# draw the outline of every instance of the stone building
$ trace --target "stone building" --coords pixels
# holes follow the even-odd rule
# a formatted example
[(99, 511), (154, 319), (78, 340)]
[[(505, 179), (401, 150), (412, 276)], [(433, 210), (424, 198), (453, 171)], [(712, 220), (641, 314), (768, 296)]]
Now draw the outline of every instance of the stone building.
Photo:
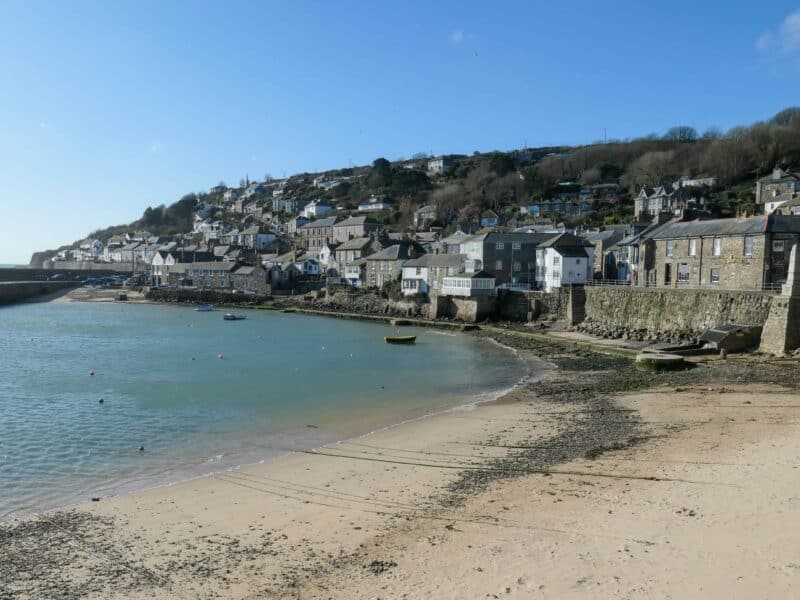
[(333, 237), (332, 241), (335, 243), (341, 243), (346, 242), (352, 239), (366, 237), (377, 230), (381, 226), (378, 222), (371, 218), (366, 216), (353, 216), (335, 224), (333, 227)]
[(800, 217), (790, 216), (767, 215), (737, 219), (722, 219), (668, 223), (658, 228), (650, 238), (652, 248), (645, 265), (647, 276), (641, 284), (672, 287), (688, 286), (724, 289), (753, 290), (773, 289), (785, 282), (791, 249), (800, 238)]
[(267, 283), (267, 272), (262, 266), (258, 265), (253, 266), (247, 265), (241, 265), (231, 272), (230, 276), (230, 280), (232, 288), (240, 292), (250, 293), (263, 296), (268, 294), (270, 289)]
[(655, 187), (644, 186), (640, 191), (634, 202), (634, 214), (636, 219), (651, 217), (656, 217), (661, 213), (669, 213), (675, 215), (688, 208), (697, 207), (692, 192), (683, 187), (674, 188), (671, 184)]
[[(761, 204), (775, 203), (775, 199), (786, 194), (790, 195), (794, 192), (800, 190), (800, 173), (794, 173), (786, 171), (780, 168), (775, 168), (771, 174), (758, 180), (756, 183), (755, 195), (756, 203)], [(769, 209), (764, 212), (771, 212)]]
[(334, 241), (334, 226), (337, 220), (337, 216), (330, 216), (304, 225), (297, 230), (300, 236), (300, 245), (308, 250), (317, 251), (324, 245)]
[(371, 255), (366, 258), (366, 285), (372, 287), (382, 287), (385, 283), (396, 280), (400, 277), (403, 264), (409, 260), (424, 254), (422, 247), (415, 242), (408, 240), (402, 240), (397, 243), (386, 248), (380, 252)]

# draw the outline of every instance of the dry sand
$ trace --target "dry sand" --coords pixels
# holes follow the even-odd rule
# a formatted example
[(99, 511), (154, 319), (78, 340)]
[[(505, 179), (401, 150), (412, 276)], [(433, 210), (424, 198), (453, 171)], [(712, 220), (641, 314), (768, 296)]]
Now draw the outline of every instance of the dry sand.
[[(0, 578), (0, 597), (183, 598), (719, 598), (787, 598), (800, 596), (800, 392), (768, 384), (702, 385), (690, 381), (685, 387), (661, 387), (637, 393), (617, 394), (612, 403), (588, 404), (545, 394), (547, 381), (517, 389), (501, 401), (415, 421), (351, 441), (212, 476), (79, 506), (77, 510), (38, 516), (0, 539), (0, 562), (13, 567), (17, 576)], [(548, 457), (514, 476), (515, 462), (502, 458), (521, 451)], [(613, 438), (605, 449), (590, 438), (598, 417), (606, 420), (602, 434)], [(589, 375), (574, 375), (561, 381), (577, 388)], [(649, 439), (632, 446), (627, 443), (644, 434)], [(587, 459), (585, 443), (595, 445)], [(579, 455), (563, 463), (558, 457)]]

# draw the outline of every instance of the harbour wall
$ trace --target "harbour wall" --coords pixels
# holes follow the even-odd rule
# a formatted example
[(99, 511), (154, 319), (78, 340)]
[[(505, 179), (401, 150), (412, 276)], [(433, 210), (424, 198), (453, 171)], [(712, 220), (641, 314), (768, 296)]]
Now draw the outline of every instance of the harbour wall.
[(760, 292), (729, 291), (619, 287), (588, 286), (583, 289), (585, 296), (585, 321), (602, 328), (646, 331), (656, 333), (675, 333), (695, 335), (713, 326), (732, 323), (761, 326), (765, 324), (776, 295)]
[[(0, 269), (0, 282), (7, 281), (42, 281), (47, 280), (55, 275), (59, 275), (64, 278), (73, 280), (82, 279), (91, 276), (97, 277), (121, 273), (130, 272), (130, 269), (116, 268), (111, 264), (105, 264), (95, 263), (98, 268), (91, 269), (73, 268), (48, 268), (48, 269), (28, 267), (4, 268)], [(76, 264), (94, 264), (92, 263), (73, 263)]]
[(13, 303), (71, 288), (79, 286), (79, 282), (65, 281), (15, 281), (13, 282), (0, 282), (0, 305), (4, 305)]

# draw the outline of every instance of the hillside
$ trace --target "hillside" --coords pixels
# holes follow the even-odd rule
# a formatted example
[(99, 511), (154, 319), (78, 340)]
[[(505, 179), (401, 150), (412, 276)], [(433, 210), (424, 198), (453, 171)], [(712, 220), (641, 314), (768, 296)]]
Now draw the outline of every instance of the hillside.
[[(713, 129), (700, 134), (691, 126), (675, 126), (662, 135), (653, 134), (639, 139), (600, 142), (578, 147), (552, 147), (452, 156), (452, 165), (443, 174), (432, 176), (426, 171), (428, 157), (420, 154), (409, 160), (376, 159), (371, 165), (316, 173), (300, 173), (281, 182), (284, 198), (327, 199), (350, 211), (369, 196), (385, 194), (395, 199), (397, 209), (381, 218), (388, 228), (402, 230), (412, 225), (414, 210), (427, 203), (436, 207), (437, 224), (450, 231), (458, 227), (469, 228), (479, 213), (491, 208), (505, 220), (520, 219), (519, 206), (532, 199), (551, 198), (579, 190), (583, 185), (616, 184), (620, 187), (612, 200), (596, 195), (591, 213), (565, 219), (572, 224), (600, 225), (613, 222), (629, 222), (632, 218), (632, 197), (640, 187), (674, 181), (682, 176), (714, 176), (716, 184), (703, 192), (708, 196), (707, 206), (722, 217), (741, 211), (755, 212), (753, 182), (777, 166), (800, 166), (800, 107), (785, 109), (769, 119), (723, 132)], [(217, 206), (215, 217), (235, 223), (240, 216), (224, 213), (221, 200), (226, 187), (222, 182), (209, 193), (188, 194), (169, 206), (148, 207), (137, 221), (92, 232), (88, 236), (105, 242), (113, 235), (132, 230), (146, 230), (159, 236), (191, 232), (193, 214), (199, 204)], [(320, 176), (344, 180), (330, 189), (315, 187), (312, 181)], [(266, 209), (271, 208), (273, 196), (269, 190), (251, 196)], [(243, 180), (237, 190), (242, 191), (250, 182)], [(35, 254), (37, 260), (56, 251)]]

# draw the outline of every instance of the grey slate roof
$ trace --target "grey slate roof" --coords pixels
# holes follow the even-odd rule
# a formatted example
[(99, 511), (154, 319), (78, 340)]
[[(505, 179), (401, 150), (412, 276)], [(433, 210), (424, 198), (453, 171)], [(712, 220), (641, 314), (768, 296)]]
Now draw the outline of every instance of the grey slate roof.
[[(652, 239), (686, 238), (710, 236), (743, 235), (765, 233), (767, 229), (769, 218), (763, 215), (746, 218), (703, 220), (699, 220), (684, 222), (671, 222), (667, 224), (653, 235)], [(793, 231), (800, 231), (800, 219), (795, 218), (797, 222)], [(790, 219), (793, 217), (776, 217), (776, 219)]]
[(306, 224), (301, 227), (301, 229), (309, 229), (325, 227), (332, 227), (336, 222), (337, 216), (329, 216)]
[(366, 216), (352, 216), (336, 224), (337, 227), (346, 226), (357, 226), (367, 224), (378, 224), (377, 221)]
[[(562, 250), (570, 247), (583, 248), (592, 246), (591, 242), (569, 233), (562, 233), (555, 236), (549, 236), (549, 239), (539, 245), (540, 248), (554, 248), (563, 254)], [(523, 234), (526, 235), (537, 235), (535, 234)]]
[(404, 266), (407, 267), (431, 267), (458, 268), (463, 264), (467, 257), (463, 254), (426, 254), (417, 258), (407, 261)]
[(354, 238), (343, 243), (336, 248), (337, 251), (354, 250), (360, 250), (368, 246), (371, 241), (371, 238), (365, 237), (359, 238)]

